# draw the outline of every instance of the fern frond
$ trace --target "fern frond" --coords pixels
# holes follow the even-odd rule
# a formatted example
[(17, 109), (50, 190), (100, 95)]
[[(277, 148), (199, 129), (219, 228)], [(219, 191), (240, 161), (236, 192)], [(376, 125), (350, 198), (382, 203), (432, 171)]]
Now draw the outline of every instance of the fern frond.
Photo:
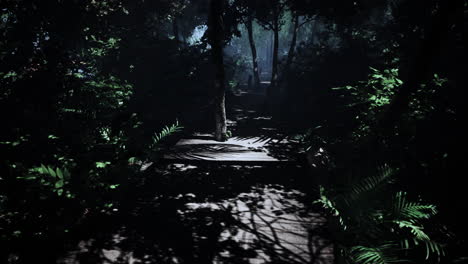
[(409, 229), (410, 233), (413, 234), (415, 241), (416, 245), (421, 241), (430, 241), (430, 239), (428, 235), (423, 231), (423, 227), (415, 224), (409, 221), (394, 220), (393, 222), (398, 225), (399, 229)]
[(153, 137), (152, 138), (152, 148), (153, 148), (165, 138), (175, 133), (180, 131), (183, 127), (179, 125), (178, 121), (175, 122), (177, 123), (175, 123), (170, 126), (165, 126), (159, 133), (155, 133)]
[(425, 247), (426, 251), (426, 260), (429, 259), (430, 255), (435, 254), (439, 259), (441, 256), (445, 256), (445, 253), (444, 246), (441, 244), (432, 240), (421, 240), (417, 238), (414, 238), (410, 239), (405, 239), (400, 242), (400, 245), (402, 249), (407, 250), (412, 248), (412, 245), (417, 246), (421, 243), (423, 243)]
[[(360, 245), (358, 246), (345, 246), (344, 252), (346, 257), (350, 259), (350, 263), (363, 264), (379, 264), (403, 262), (399, 251), (409, 249), (414, 246), (423, 246), (426, 250), (426, 260), (432, 253), (439, 257), (445, 254), (442, 245), (432, 240), (424, 229), (424, 221), (437, 214), (436, 206), (419, 201), (410, 201), (406, 192), (398, 192), (392, 195), (386, 192), (382, 192), (382, 187), (391, 182), (394, 170), (386, 166), (380, 169), (378, 175), (366, 178), (351, 186), (347, 192), (332, 196), (320, 187), (320, 198), (314, 202), (319, 204), (330, 214), (333, 219), (337, 219), (342, 229), (342, 238), (353, 237), (354, 241), (350, 240), (345, 240), (342, 245)], [(403, 239), (400, 243), (391, 243), (381, 244), (384, 237), (392, 240), (396, 238)]]
[(319, 191), (320, 189), (320, 198), (315, 201), (314, 200), (314, 204), (318, 204), (327, 211), (334, 217), (337, 219), (342, 229), (345, 230), (347, 229), (347, 226), (339, 210), (336, 206), (334, 202), (329, 198), (328, 197), (323, 186), (320, 186)]
[(437, 214), (437, 208), (433, 205), (426, 205), (415, 202), (411, 202), (407, 201), (407, 192), (398, 192), (393, 199), (393, 206), (392, 204), (393, 216), (391, 216), (395, 219), (407, 220), (411, 222), (415, 222), (424, 219), (428, 219), (436, 214)]
[(352, 188), (349, 196), (351, 200), (356, 200), (360, 198), (362, 194), (368, 192), (377, 191), (378, 187), (390, 183), (391, 179), (390, 179), (395, 170), (387, 166), (383, 166), (385, 167), (380, 168), (378, 174), (372, 177), (368, 177), (364, 179), (354, 186)]
[(397, 225), (401, 229), (408, 229), (413, 236), (411, 239), (404, 239), (401, 243), (403, 249), (409, 249), (411, 244), (417, 246), (421, 243), (425, 245), (426, 251), (426, 259), (428, 259), (431, 254), (435, 254), (439, 257), (444, 255), (445, 253), (442, 245), (430, 239), (429, 235), (423, 230), (423, 226), (420, 223), (421, 220), (428, 219), (438, 213), (435, 205), (423, 204), (416, 202), (411, 202), (407, 200), (407, 192), (397, 192), (393, 198), (392, 211), (393, 211), (391, 217), (393, 223)]
[(426, 248), (426, 260), (429, 259), (431, 253), (437, 254), (436, 255), (437, 257), (444, 256), (445, 256), (445, 253), (443, 245), (431, 240), (427, 241), (424, 241)]
[(392, 182), (392, 177), (394, 173), (394, 169), (387, 166), (382, 166), (379, 170), (377, 175), (365, 178), (350, 187), (349, 191), (341, 195), (337, 196), (338, 203), (343, 202), (348, 207), (352, 207), (356, 203), (368, 197), (365, 195), (378, 192), (382, 186), (384, 186)]
[(392, 249), (394, 248), (393, 244), (388, 244), (377, 247), (355, 246), (350, 248), (349, 252), (349, 256), (353, 263), (360, 264), (382, 264), (395, 263), (402, 262), (392, 254)]

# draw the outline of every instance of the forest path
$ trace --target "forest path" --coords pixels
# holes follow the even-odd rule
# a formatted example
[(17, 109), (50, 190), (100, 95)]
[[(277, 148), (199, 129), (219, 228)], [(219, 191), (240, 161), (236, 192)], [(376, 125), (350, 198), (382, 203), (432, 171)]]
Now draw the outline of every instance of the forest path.
[[(264, 94), (240, 91), (232, 97), (228, 111), (228, 126), (234, 136), (225, 142), (214, 141), (213, 135), (196, 133), (189, 138), (181, 139), (174, 147), (173, 151), (163, 157), (181, 170), (197, 168), (192, 165), (202, 166), (210, 163), (210, 168), (218, 168), (225, 166), (237, 168), (240, 172), (256, 174), (265, 173), (265, 168), (270, 167), (267, 173), (273, 177), (269, 183), (258, 184), (246, 182), (250, 189), (233, 197), (216, 201), (188, 203), (187, 207), (191, 210), (221, 210), (230, 214), (235, 221), (235, 225), (225, 229), (219, 235), (218, 243), (234, 243), (239, 247), (250, 252), (251, 257), (239, 258), (251, 264), (276, 263), (333, 263), (333, 249), (330, 243), (323, 238), (326, 227), (326, 221), (322, 215), (313, 212), (304, 204), (307, 200), (304, 192), (284, 184), (275, 184), (275, 177), (290, 177), (293, 182), (299, 174), (306, 173), (293, 153), (297, 152), (299, 143), (288, 137), (271, 116), (263, 115), (261, 109), (265, 98)], [(219, 252), (213, 263), (228, 263), (239, 256), (229, 251)], [(207, 171), (208, 176), (213, 173)]]
[[(199, 144), (219, 152), (210, 154), (209, 159), (199, 157), (178, 159), (166, 156), (165, 162), (156, 164), (143, 172), (148, 175), (138, 184), (138, 190), (126, 195), (117, 215), (102, 220), (87, 232), (93, 235), (80, 240), (77, 247), (64, 258), (61, 263), (87, 263), (90, 259), (95, 263), (207, 263), (218, 264), (243, 263), (256, 264), (279, 263), (310, 263), (317, 264), (333, 263), (333, 244), (327, 239), (326, 218), (310, 209), (313, 198), (306, 194), (309, 190), (309, 170), (292, 156), (297, 146), (280, 132), (281, 128), (268, 116), (261, 115), (259, 109), (263, 100), (262, 95), (243, 93), (231, 98), (229, 130), (238, 137), (224, 143), (227, 147), (210, 140), (206, 134), (191, 139), (190, 149)], [(251, 152), (261, 152), (264, 159), (267, 155), (269, 160), (253, 159)], [(223, 153), (232, 159), (216, 159)], [(225, 151), (234, 149), (235, 156)], [(249, 155), (247, 159), (242, 159), (242, 153)], [(92, 234), (95, 229), (98, 235)], [(178, 147), (185, 145), (181, 142)]]
[(292, 155), (294, 147), (294, 142), (289, 139), (284, 132), (279, 131), (279, 126), (273, 122), (272, 117), (261, 114), (261, 109), (265, 98), (264, 93), (259, 92), (255, 93), (240, 90), (235, 93), (228, 96), (228, 105), (227, 110), (228, 122), (228, 131), (234, 136), (223, 142), (215, 141), (213, 134), (201, 133), (195, 132), (186, 136), (175, 144), (164, 156), (164, 160), (169, 163), (200, 164), (212, 163), (236, 165), (270, 165), (278, 163), (294, 163)]

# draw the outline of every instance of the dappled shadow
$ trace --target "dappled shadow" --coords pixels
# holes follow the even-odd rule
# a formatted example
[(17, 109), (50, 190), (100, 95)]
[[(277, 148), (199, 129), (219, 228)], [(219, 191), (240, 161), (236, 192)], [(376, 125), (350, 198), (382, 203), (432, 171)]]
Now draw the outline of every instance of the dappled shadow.
[[(167, 166), (157, 166), (145, 179), (132, 190), (125, 194), (115, 210), (107, 213), (97, 213), (89, 217), (83, 225), (74, 245), (61, 259), (60, 263), (331, 263), (332, 253), (327, 237), (324, 219), (320, 214), (310, 212), (308, 206), (310, 199), (300, 189), (305, 186), (300, 177), (305, 172), (300, 168), (268, 168), (260, 166), (237, 166), (201, 167), (178, 164)], [(297, 176), (290, 178), (288, 172)]]
[(325, 219), (318, 211), (311, 210), (313, 197), (308, 196), (314, 187), (307, 170), (301, 166), (298, 142), (288, 136), (288, 132), (268, 116), (262, 115), (261, 104), (264, 97), (259, 95), (242, 94), (229, 110), (230, 114), (229, 130), (236, 136), (225, 142), (215, 142), (211, 134), (195, 134), (179, 142), (165, 154), (164, 158), (143, 172), (141, 178), (135, 180), (134, 186), (126, 186), (113, 210), (106, 213), (98, 212), (87, 218), (81, 229), (87, 232), (79, 233), (60, 263), (208, 263), (222, 264), (227, 263), (333, 263), (333, 248), (328, 238)]
[[(306, 210), (300, 201), (303, 194), (296, 190), (286, 190), (280, 185), (266, 185), (261, 187), (254, 187), (250, 192), (242, 193), (236, 197), (228, 200), (218, 206), (230, 212), (237, 221), (236, 228), (226, 229), (221, 235), (221, 240), (234, 240), (244, 248), (255, 249), (256, 256), (249, 261), (257, 263), (332, 263), (333, 253), (330, 242), (326, 240), (325, 218), (319, 214)], [(228, 258), (233, 253), (223, 252), (220, 257)]]
[(182, 139), (164, 155), (164, 159), (169, 162), (200, 162), (204, 161), (208, 162), (245, 164), (250, 163), (260, 165), (258, 164), (277, 162), (285, 162), (289, 161), (287, 155), (272, 155), (269, 150), (274, 144), (282, 145), (286, 145), (282, 142), (275, 142), (275, 140), (267, 137), (233, 137), (224, 142), (218, 142), (211, 139), (200, 139), (196, 138)]
[(246, 139), (259, 138), (263, 140), (264, 144), (263, 148), (268, 155), (273, 158), (279, 160), (289, 160), (300, 161), (303, 157), (299, 153), (301, 150), (301, 146), (297, 140), (293, 136), (297, 131), (285, 124), (272, 117), (265, 109), (266, 96), (264, 95), (245, 93), (236, 97), (228, 110), (228, 115), (231, 121), (228, 125), (229, 129), (236, 138), (241, 139)]

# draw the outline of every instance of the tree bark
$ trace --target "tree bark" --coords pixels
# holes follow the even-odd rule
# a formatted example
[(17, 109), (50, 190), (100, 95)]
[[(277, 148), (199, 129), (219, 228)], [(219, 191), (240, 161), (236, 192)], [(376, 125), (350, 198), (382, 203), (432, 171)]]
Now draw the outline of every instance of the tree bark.
[(173, 21), (172, 19), (172, 23), (174, 38), (177, 42), (178, 43), (180, 42), (179, 33), (178, 21), (177, 17), (174, 17)]
[(294, 17), (294, 24), (292, 40), (291, 41), (286, 62), (284, 69), (284, 73), (287, 74), (289, 74), (288, 73), (294, 57), (295, 55), (295, 51), (297, 40), (297, 34), (299, 27), (299, 17), (300, 16), (296, 15)]
[(254, 79), (254, 89), (258, 89), (259, 86), (260, 88), (260, 79), (258, 65), (258, 61), (256, 48), (253, 36), (253, 30), (252, 23), (253, 19), (252, 16), (249, 16), (247, 22), (246, 21), (246, 26), (248, 33), (249, 42), (251, 50), (252, 56), (253, 73)]
[(214, 97), (215, 129), (215, 139), (218, 141), (225, 141), (227, 138), (226, 113), (225, 106), (225, 76), (223, 58), (223, 21), (222, 16), (223, 0), (211, 0), (210, 5), (210, 9), (208, 22), (209, 28), (208, 39), (211, 46), (211, 50), (214, 67), (215, 78), (214, 79)]
[(272, 73), (271, 77), (269, 93), (268, 96), (272, 95), (276, 92), (278, 76), (278, 59), (279, 39), (279, 22), (277, 18), (275, 17), (273, 28), (274, 39), (273, 42), (272, 65)]
[[(182, 40), (184, 48), (185, 47), (189, 46), (188, 45), (187, 39), (184, 33), (180, 34), (182, 35)], [(184, 27), (182, 24), (182, 32), (185, 32)]]

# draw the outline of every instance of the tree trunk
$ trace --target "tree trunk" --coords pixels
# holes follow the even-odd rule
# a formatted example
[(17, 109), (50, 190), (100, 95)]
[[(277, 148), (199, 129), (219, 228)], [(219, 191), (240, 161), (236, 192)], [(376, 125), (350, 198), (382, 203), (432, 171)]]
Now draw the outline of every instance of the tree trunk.
[(178, 21), (177, 17), (174, 17), (173, 21), (172, 19), (172, 23), (174, 38), (177, 42), (178, 43), (180, 42), (179, 33)]
[(273, 31), (274, 35), (273, 45), (272, 64), (272, 72), (270, 86), (269, 92), (268, 96), (275, 94), (277, 86), (278, 74), (278, 59), (279, 39), (279, 23), (278, 19), (276, 19), (275, 18)]
[(252, 21), (253, 20), (252, 16), (249, 16), (247, 21), (246, 26), (248, 33), (249, 42), (251, 50), (252, 56), (253, 73), (254, 79), (254, 89), (258, 89), (260, 86), (260, 81), (258, 65), (257, 53), (255, 44), (253, 36), (253, 32)]
[(289, 74), (288, 73), (294, 57), (295, 55), (295, 51), (297, 39), (297, 34), (299, 27), (299, 17), (300, 16), (296, 15), (294, 17), (294, 24), (292, 40), (291, 41), (286, 62), (284, 69), (284, 73), (287, 74)]
[(209, 17), (208, 21), (209, 29), (208, 36), (211, 47), (211, 50), (214, 67), (215, 76), (214, 83), (214, 98), (215, 126), (215, 139), (218, 141), (225, 141), (227, 138), (226, 113), (225, 106), (225, 76), (223, 58), (223, 21), (222, 16), (223, 0), (211, 0)]
[[(186, 47), (188, 46), (188, 43), (186, 37), (184, 33), (182, 33), (182, 38), (183, 46)], [(185, 32), (183, 25), (182, 26), (182, 32)]]

